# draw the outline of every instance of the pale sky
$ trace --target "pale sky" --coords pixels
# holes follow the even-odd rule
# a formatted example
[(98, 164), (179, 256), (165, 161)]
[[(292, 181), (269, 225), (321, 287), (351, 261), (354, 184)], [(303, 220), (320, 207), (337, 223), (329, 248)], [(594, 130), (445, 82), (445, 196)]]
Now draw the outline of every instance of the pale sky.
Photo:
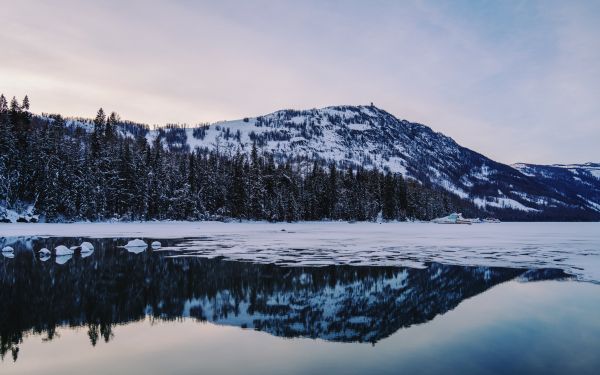
[(99, 107), (119, 113), (122, 118), (151, 124), (211, 122), (265, 114), (285, 108), (303, 109), (345, 104), (374, 104), (402, 119), (423, 123), (455, 139), (458, 143), (501, 162), (568, 163), (600, 160), (600, 1), (210, 1), (61, 1), (0, 0), (0, 91), (9, 97), (29, 95), (33, 111), (93, 117)]

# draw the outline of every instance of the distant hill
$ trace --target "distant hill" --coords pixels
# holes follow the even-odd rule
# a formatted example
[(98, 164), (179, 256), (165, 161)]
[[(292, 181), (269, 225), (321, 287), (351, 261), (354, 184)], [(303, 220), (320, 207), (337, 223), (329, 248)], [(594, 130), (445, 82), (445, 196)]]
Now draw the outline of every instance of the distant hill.
[(440, 187), (455, 195), (491, 212), (502, 210), (521, 211), (513, 215), (523, 217), (526, 212), (533, 216), (537, 213), (568, 210), (577, 217), (579, 210), (582, 215), (600, 213), (600, 165), (591, 163), (573, 166), (535, 166), (527, 164), (507, 165), (496, 162), (476, 152), (461, 146), (452, 139), (421, 124), (398, 119), (387, 112), (374, 106), (337, 106), (310, 110), (281, 110), (268, 115), (218, 123), (194, 128), (177, 127), (148, 132), (146, 137), (150, 142), (157, 137), (161, 138), (164, 146), (172, 150), (216, 149), (232, 154), (239, 152), (250, 154), (253, 142), (261, 149), (272, 153), (279, 162), (317, 159), (336, 163), (341, 167), (356, 167), (373, 168), (401, 173), (420, 182)]
[(33, 115), (15, 103), (1, 111), (5, 143), (0, 159), (0, 205), (12, 218), (17, 211), (54, 219), (191, 219), (225, 217), (277, 220), (343, 219), (347, 220), (402, 219), (427, 219), (459, 209), (469, 215), (500, 217), (506, 220), (600, 220), (600, 169), (597, 164), (540, 166), (528, 164), (504, 165), (460, 145), (452, 139), (421, 124), (399, 119), (375, 106), (339, 106), (307, 110), (282, 110), (267, 115), (192, 127), (173, 125), (152, 129), (146, 125), (121, 120), (114, 114), (107, 116), (101, 111), (94, 120), (66, 118), (56, 115)]

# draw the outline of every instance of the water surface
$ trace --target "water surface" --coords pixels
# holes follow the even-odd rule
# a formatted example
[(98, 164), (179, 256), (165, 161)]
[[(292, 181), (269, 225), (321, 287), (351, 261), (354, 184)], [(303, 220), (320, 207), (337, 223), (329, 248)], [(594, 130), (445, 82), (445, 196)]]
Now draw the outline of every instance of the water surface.
[[(129, 238), (30, 238), (11, 241), (16, 250), (14, 258), (0, 257), (0, 372), (5, 373), (57, 373), (72, 372), (97, 373), (329, 373), (397, 373), (403, 371), (426, 373), (595, 373), (600, 363), (596, 348), (600, 347), (600, 285), (578, 281), (563, 269), (471, 266), (425, 262), (418, 267), (360, 265), (296, 266), (237, 261), (223, 257), (198, 257), (204, 249), (190, 245), (203, 239), (160, 239), (163, 248), (136, 250), (122, 248)], [(34, 251), (42, 247), (53, 249), (60, 244), (75, 246), (86, 240), (94, 244), (95, 252), (64, 257), (40, 258)]]

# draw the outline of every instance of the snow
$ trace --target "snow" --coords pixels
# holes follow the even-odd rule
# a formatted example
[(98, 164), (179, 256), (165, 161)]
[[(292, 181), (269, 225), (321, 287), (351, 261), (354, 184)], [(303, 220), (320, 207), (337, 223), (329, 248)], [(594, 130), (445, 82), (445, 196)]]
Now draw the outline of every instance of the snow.
[(497, 198), (489, 198), (493, 200), (489, 200), (480, 198), (474, 198), (473, 201), (478, 207), (484, 208), (487, 206), (501, 208), (510, 208), (523, 211), (527, 211), (531, 212), (532, 211), (537, 212), (539, 210), (526, 206), (519, 202), (510, 198), (499, 197)]
[(138, 247), (126, 247), (126, 250), (131, 253), (135, 254), (139, 254), (145, 251), (146, 249), (146, 247), (136, 246)]
[(520, 198), (539, 205), (544, 205), (548, 202), (543, 198), (538, 196), (529, 195), (525, 193), (517, 191), (511, 190), (511, 194), (519, 196)]
[[(600, 179), (600, 164), (596, 163), (574, 164), (563, 164), (541, 165), (537, 165), (522, 163), (517, 163), (512, 165), (512, 167), (518, 170), (522, 173), (528, 176), (536, 176), (536, 172), (546, 177), (550, 178), (552, 177), (539, 168), (545, 168), (549, 167), (560, 168), (567, 170), (574, 175), (579, 175), (583, 174), (588, 173), (596, 179)], [(580, 178), (574, 176), (575, 179), (580, 180)]]
[(470, 173), (470, 177), (483, 181), (489, 181), (489, 176), (493, 173), (487, 165), (483, 164), (481, 167), (473, 168)]
[(68, 254), (64, 254), (66, 255), (60, 255), (56, 257), (55, 262), (60, 265), (63, 265), (67, 263), (72, 257), (72, 255)]
[(0, 218), (4, 217), (5, 218), (9, 219), (12, 223), (16, 222), (17, 220), (21, 215), (15, 211), (13, 210), (8, 209), (4, 207), (0, 207)]
[(140, 239), (133, 239), (135, 240), (130, 240), (124, 247), (127, 251), (131, 253), (138, 254), (145, 251), (148, 247), (147, 243)]
[(209, 222), (152, 222), (148, 223), (85, 223), (63, 224), (11, 224), (0, 227), (0, 244), (8, 244), (34, 237), (47, 237), (129, 238), (182, 239), (177, 245), (168, 248), (173, 256), (193, 256), (211, 258), (222, 256), (232, 260), (279, 264), (285, 266), (322, 266), (330, 264), (383, 265), (423, 267), (425, 262), (435, 262), (458, 265), (516, 267), (527, 268), (560, 268), (582, 280), (600, 282), (600, 223), (512, 223), (465, 225), (439, 225), (431, 223), (361, 223), (350, 224), (342, 222), (269, 223), (259, 222), (229, 223)]
[(81, 252), (89, 252), (94, 251), (94, 246), (89, 242), (82, 242), (81, 246), (80, 244), (81, 250)]
[(10, 253), (14, 252), (14, 249), (13, 248), (9, 246), (6, 246), (2, 248), (2, 253)]
[(57, 256), (57, 257), (62, 256), (70, 255), (74, 254), (74, 250), (70, 249), (63, 245), (60, 245), (55, 248), (55, 252)]
[(40, 257), (41, 256), (48, 256), (52, 253), (51, 252), (50, 250), (46, 248), (43, 248), (39, 250)]
[(584, 200), (588, 203), (589, 207), (599, 212), (600, 212), (600, 204), (597, 203), (590, 200), (586, 199), (580, 195), (577, 196)]
[(469, 194), (463, 190), (457, 187), (447, 180), (437, 180), (438, 184), (446, 190), (460, 197), (460, 198), (467, 199), (469, 198)]
[(133, 239), (135, 240), (131, 240), (123, 247), (128, 248), (134, 248), (141, 247), (145, 248), (148, 246), (147, 243), (140, 239)]
[(0, 206), (0, 218), (4, 218), (9, 219), (13, 223), (17, 222), (18, 219), (22, 217), (29, 221), (33, 219), (39, 220), (39, 215), (33, 215), (34, 205), (30, 205), (25, 208), (23, 212), (20, 212), (6, 208), (7, 207)]
[[(383, 157), (380, 149), (381, 145), (371, 140), (349, 144), (345, 141), (343, 134), (349, 131), (359, 132), (363, 135), (377, 133), (377, 129), (373, 125), (373, 120), (377, 120), (382, 115), (372, 108), (361, 106), (357, 107), (330, 107), (301, 111), (291, 117), (288, 111), (284, 110), (261, 116), (264, 121), (261, 126), (258, 117), (248, 118), (248, 121), (240, 120), (223, 121), (203, 126), (205, 136), (201, 139), (193, 137), (194, 128), (184, 128), (187, 140), (185, 143), (191, 151), (197, 148), (219, 149), (223, 154), (239, 152), (249, 154), (252, 148), (251, 134), (257, 135), (274, 134), (290, 137), (286, 140), (266, 139), (264, 145), (258, 146), (261, 150), (276, 154), (276, 163), (281, 157), (284, 159), (290, 156), (299, 156), (312, 157), (316, 155), (327, 161), (346, 162), (363, 166), (368, 169), (377, 168), (384, 168), (407, 175), (406, 162), (395, 156)], [(159, 131), (153, 130), (146, 135), (148, 142), (153, 142)], [(344, 121), (335, 124), (331, 122), (330, 116), (338, 116)], [(308, 134), (299, 130), (305, 123)], [(225, 139), (224, 133), (228, 128), (230, 137)], [(396, 144), (397, 151), (404, 152), (401, 146)], [(314, 134), (310, 132), (318, 128), (319, 134)], [(235, 136), (239, 132), (239, 141)], [(164, 147), (169, 148), (165, 141)], [(370, 118), (365, 119), (364, 114)]]
[(352, 130), (359, 131), (365, 131), (370, 129), (370, 126), (367, 124), (348, 124), (348, 128)]

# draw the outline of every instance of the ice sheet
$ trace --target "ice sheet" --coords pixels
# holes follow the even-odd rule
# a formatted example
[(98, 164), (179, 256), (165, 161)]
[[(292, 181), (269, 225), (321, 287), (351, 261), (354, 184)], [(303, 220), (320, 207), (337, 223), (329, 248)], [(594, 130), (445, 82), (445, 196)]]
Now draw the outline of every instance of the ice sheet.
[(80, 236), (94, 238), (120, 237), (153, 239), (182, 238), (176, 247), (162, 248), (172, 256), (224, 257), (234, 260), (278, 264), (287, 266), (344, 264), (363, 265), (397, 265), (417, 267), (429, 261), (447, 264), (531, 268), (560, 268), (582, 280), (600, 282), (600, 223), (513, 223), (462, 225), (441, 225), (429, 223), (361, 223), (327, 222), (281, 223), (248, 222), (236, 223), (198, 222), (151, 222), (147, 223), (85, 223), (63, 224), (7, 224), (0, 227), (0, 246), (10, 245), (19, 237), (45, 236), (68, 237)]

